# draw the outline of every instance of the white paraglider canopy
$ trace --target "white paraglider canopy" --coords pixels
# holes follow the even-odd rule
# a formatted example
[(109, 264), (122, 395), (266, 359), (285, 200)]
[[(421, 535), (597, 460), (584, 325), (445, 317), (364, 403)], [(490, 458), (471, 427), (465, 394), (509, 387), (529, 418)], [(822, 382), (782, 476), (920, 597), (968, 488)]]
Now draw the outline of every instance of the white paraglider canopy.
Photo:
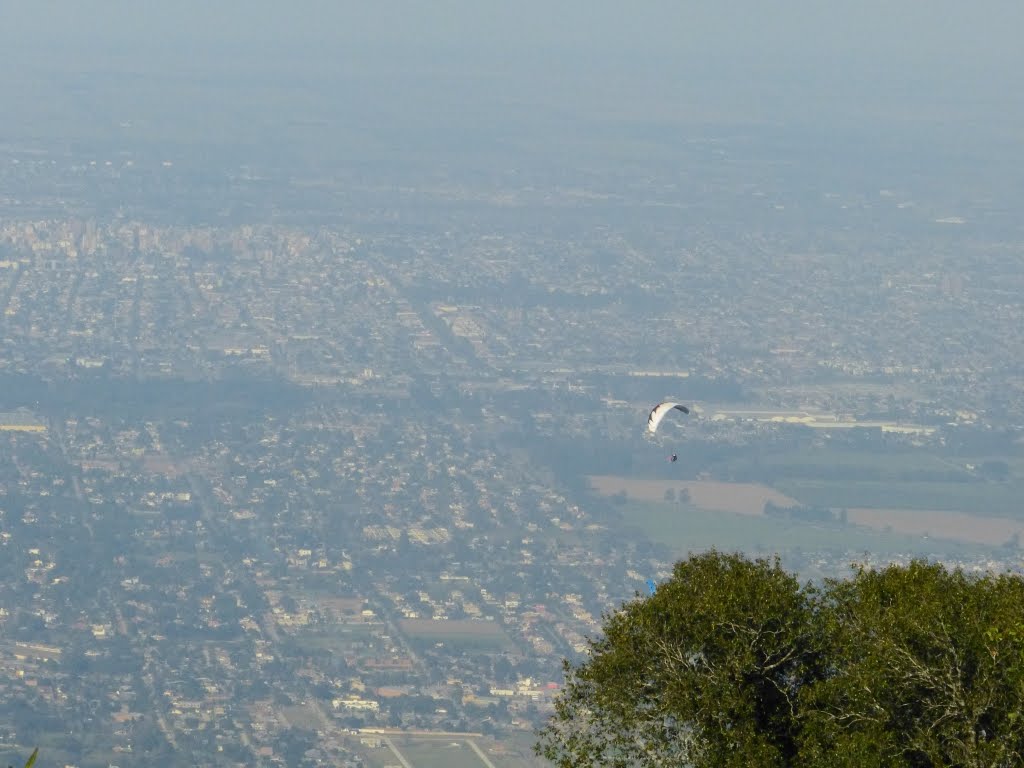
[(656, 433), (658, 426), (666, 415), (673, 410), (678, 410), (686, 414), (690, 412), (688, 406), (673, 402), (664, 402), (656, 405), (650, 412), (647, 423), (648, 431), (652, 434)]

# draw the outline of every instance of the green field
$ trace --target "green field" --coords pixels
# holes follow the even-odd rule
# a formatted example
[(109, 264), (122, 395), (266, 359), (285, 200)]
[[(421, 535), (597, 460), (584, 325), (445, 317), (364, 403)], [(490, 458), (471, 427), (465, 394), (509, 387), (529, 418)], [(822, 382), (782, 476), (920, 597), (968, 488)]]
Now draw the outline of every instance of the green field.
[(292, 727), (313, 730), (317, 730), (323, 728), (324, 722), (312, 704), (295, 704), (297, 705), (285, 706), (280, 709), (280, 716)]
[[(944, 457), (928, 450), (863, 451), (825, 447), (820, 449), (790, 450), (748, 456), (725, 462), (714, 471), (716, 476), (741, 478), (749, 482), (765, 483), (806, 505), (836, 508), (873, 508), (959, 511), (968, 514), (1024, 518), (1024, 458), (1017, 456)], [(988, 479), (977, 469), (989, 461), (1005, 462), (1008, 473), (1005, 480)]]
[[(416, 736), (394, 735), (390, 740), (413, 768), (484, 768), (485, 764), (473, 750), (464, 736)], [(517, 735), (498, 741), (498, 751), (492, 751), (496, 742), (485, 736), (472, 739), (496, 768), (539, 768), (542, 764), (531, 753), (534, 736), (525, 734), (521, 738)], [(368, 764), (374, 768), (397, 765), (398, 760), (390, 748), (383, 746), (379, 748), (362, 747), (361, 750)]]
[(401, 629), (412, 639), (424, 640), (432, 642), (439, 642), (466, 649), (505, 651), (515, 650), (515, 645), (498, 622), (471, 620), (454, 620), (438, 621), (427, 619), (406, 619), (399, 622)]
[(395, 745), (414, 768), (484, 768), (484, 764), (464, 740), (454, 737), (450, 739), (407, 739), (395, 740)]
[(858, 507), (958, 511), (977, 516), (999, 516), (1024, 518), (1024, 484), (1018, 481), (996, 482), (910, 482), (854, 481), (805, 479), (783, 479), (772, 484), (779, 490), (806, 505), (837, 508), (851, 508)]
[(338, 654), (345, 652), (354, 644), (362, 645), (377, 632), (382, 631), (382, 625), (372, 625), (361, 623), (335, 625), (327, 631), (309, 631), (296, 633), (296, 639), (298, 644), (303, 647), (325, 650)]
[(782, 520), (766, 517), (723, 512), (710, 512), (686, 505), (652, 502), (629, 502), (621, 509), (626, 526), (635, 526), (650, 540), (664, 543), (678, 555), (714, 548), (759, 553), (784, 553), (798, 550), (843, 553), (851, 551), (869, 551), (875, 553), (914, 552), (924, 554), (976, 555), (985, 551), (982, 547), (953, 542), (872, 530), (864, 527)]

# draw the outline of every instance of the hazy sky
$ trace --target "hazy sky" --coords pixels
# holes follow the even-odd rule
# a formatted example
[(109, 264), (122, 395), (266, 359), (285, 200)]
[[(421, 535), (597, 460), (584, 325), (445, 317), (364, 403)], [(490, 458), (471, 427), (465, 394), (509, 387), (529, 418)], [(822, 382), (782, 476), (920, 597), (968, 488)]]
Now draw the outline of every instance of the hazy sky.
[[(298, 93), (337, 78), (364, 84), (369, 93), (395, 88), (392, 102), (406, 104), (406, 94), (435, 95), (443, 101), (458, 92), (467, 106), (478, 98), (499, 98), (527, 109), (535, 105), (604, 113), (619, 109), (638, 117), (664, 118), (677, 112), (724, 114), (737, 121), (916, 120), (984, 125), (1011, 138), (1024, 124), (1024, 52), (1019, 37), (1024, 25), (1024, 4), (1017, 0), (705, 0), (642, 0), (632, 3), (591, 0), (360, 0), (7, 0), (0, 29), (0, 97), (17, 90), (24, 109), (60, 96), (64, 77), (95, 85), (110, 75), (244, 87), (267, 80)], [(209, 109), (179, 93), (181, 111)], [(424, 103), (408, 102), (408, 119), (414, 119)]]
[(865, 62), (877, 56), (893, 61), (922, 62), (949, 57), (1024, 62), (1018, 38), (1024, 7), (1013, 0), (857, 0), (779, 0), (770, 4), (755, 0), (605, 2), (601, 0), (518, 0), (511, 2), (472, 0), (381, 0), (353, 2), (345, 0), (176, 0), (172, 3), (147, 0), (10, 0), (4, 3), (4, 42), (46, 49), (56, 42), (63, 46), (76, 39), (85, 48), (127, 43), (140, 53), (154, 43), (185, 51), (190, 44), (204, 46), (234, 39), (248, 44), (281, 38), (296, 43), (310, 39), (338, 43), (360, 42), (370, 46), (416, 45), (422, 48), (509, 51), (535, 47), (571, 47), (596, 53), (607, 48), (677, 54), (691, 49), (733, 55), (745, 51), (755, 55), (780, 54), (799, 59), (829, 52)]

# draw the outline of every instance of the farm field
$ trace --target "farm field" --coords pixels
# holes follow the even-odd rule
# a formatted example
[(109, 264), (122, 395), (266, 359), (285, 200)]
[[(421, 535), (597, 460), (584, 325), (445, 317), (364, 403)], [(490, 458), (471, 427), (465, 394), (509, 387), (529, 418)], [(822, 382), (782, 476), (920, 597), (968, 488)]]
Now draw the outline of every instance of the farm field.
[(900, 533), (949, 539), (993, 546), (1000, 546), (1015, 540), (1024, 540), (1024, 521), (1006, 518), (971, 515), (959, 512), (939, 510), (878, 509), (854, 508), (847, 510), (848, 520), (851, 524)]
[[(997, 516), (981, 516), (940, 509), (846, 507), (848, 525), (773, 518), (763, 515), (765, 501), (784, 507), (800, 504), (839, 507), (825, 502), (827, 496), (782, 493), (764, 485), (699, 481), (679, 481), (609, 476), (590, 477), (593, 490), (607, 497), (625, 493), (625, 503), (621, 506), (624, 525), (639, 529), (647, 538), (664, 543), (680, 555), (713, 547), (758, 552), (783, 552), (799, 550), (845, 552), (859, 550), (881, 553), (915, 553), (925, 555), (977, 556), (984, 553), (984, 547), (1005, 545), (1018, 531), (1024, 538), (1024, 523)], [(690, 501), (682, 503), (665, 500), (665, 491), (687, 490)]]
[(678, 492), (682, 488), (688, 492), (691, 504), (699, 509), (730, 512), (746, 515), (762, 515), (766, 501), (778, 506), (787, 507), (798, 505), (797, 501), (765, 485), (746, 483), (735, 483), (704, 481), (678, 481), (605, 475), (589, 477), (592, 488), (602, 495), (609, 496), (624, 492), (628, 499), (646, 502), (664, 502), (666, 490)]
[[(1017, 456), (942, 456), (926, 449), (860, 450), (855, 448), (826, 446), (747, 455), (722, 462), (715, 470), (715, 475), (742, 478), (747, 482), (672, 481), (661, 478), (598, 476), (589, 477), (593, 491), (623, 501), (665, 505), (665, 514), (682, 514), (687, 501), (693, 508), (691, 516), (700, 510), (714, 510), (758, 517), (767, 501), (778, 507), (800, 506), (846, 512), (847, 526), (836, 526), (837, 543), (871, 547), (871, 536), (883, 535), (893, 545), (913, 543), (913, 551), (935, 552), (937, 540), (957, 542), (983, 553), (983, 547), (1017, 546), (1024, 533), (1024, 458)], [(796, 536), (802, 546), (820, 543), (822, 537), (812, 524), (776, 520), (750, 523), (738, 538), (746, 543), (778, 540), (780, 527)], [(690, 522), (661, 520), (640, 526), (665, 536), (665, 527), (682, 530), (696, 548), (711, 539), (720, 547), (726, 520), (707, 520), (698, 526), (694, 517)], [(672, 505), (665, 492), (687, 489), (683, 504)], [(1002, 478), (985, 469), (1002, 466)]]
[[(723, 463), (715, 474), (756, 480), (804, 505), (819, 507), (935, 510), (959, 512), (971, 515), (1024, 518), (1024, 460), (1015, 456), (945, 457), (923, 450), (873, 452), (826, 448), (819, 450), (791, 450), (742, 458)], [(988, 463), (1002, 464), (1006, 472), (1005, 479), (994, 480), (978, 470)]]
[(800, 550), (842, 553), (852, 551), (868, 551), (876, 553), (936, 553), (965, 554), (972, 548), (965, 544), (926, 539), (921, 535), (875, 530), (869, 527), (782, 520), (764, 516), (705, 510), (686, 505), (639, 501), (626, 503), (622, 513), (625, 524), (640, 529), (650, 540), (662, 542), (680, 556), (713, 548), (761, 553), (782, 553)]
[(806, 505), (834, 508), (858, 508), (928, 510), (958, 512), (977, 517), (1015, 517), (1024, 520), (1024, 487), (1018, 482), (999, 483), (995, 482), (915, 482), (841, 481), (805, 479), (784, 479), (776, 483), (780, 491)]

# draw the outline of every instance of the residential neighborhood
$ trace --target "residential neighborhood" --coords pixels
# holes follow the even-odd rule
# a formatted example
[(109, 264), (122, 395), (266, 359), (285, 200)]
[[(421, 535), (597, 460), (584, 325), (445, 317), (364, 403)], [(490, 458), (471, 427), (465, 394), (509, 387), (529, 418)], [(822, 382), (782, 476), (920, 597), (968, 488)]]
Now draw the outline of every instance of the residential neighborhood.
[[(50, 766), (419, 766), (538, 766), (532, 746), (564, 685), (563, 662), (584, 660), (610, 612), (659, 588), (687, 553), (717, 549), (775, 558), (808, 580), (847, 574), (852, 567), (931, 558), (971, 571), (1020, 570), (1022, 559), (1024, 292), (1019, 225), (1006, 222), (1014, 205), (981, 184), (949, 188), (926, 176), (801, 175), (765, 147), (772, 137), (698, 125), (666, 161), (595, 165), (605, 146), (579, 149), (572, 162), (499, 163), (484, 174), (443, 164), (351, 166), (206, 156), (155, 141), (0, 144), (0, 553), (0, 750), (9, 763), (38, 745)], [(650, 435), (646, 414), (665, 399), (689, 404)]]

